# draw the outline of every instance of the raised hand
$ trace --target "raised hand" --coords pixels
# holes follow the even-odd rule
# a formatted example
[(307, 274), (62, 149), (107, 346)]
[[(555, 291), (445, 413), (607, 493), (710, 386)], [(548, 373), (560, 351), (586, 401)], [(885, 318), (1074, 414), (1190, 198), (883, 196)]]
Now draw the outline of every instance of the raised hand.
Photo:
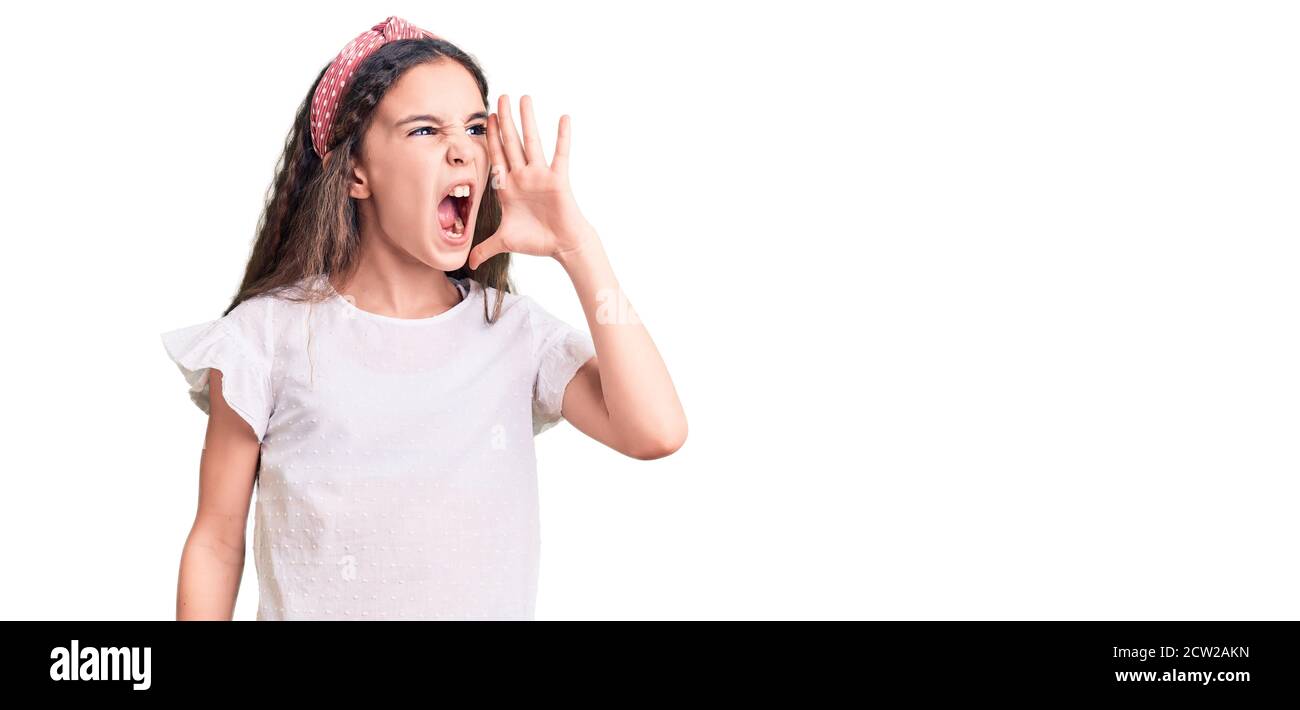
[(521, 96), (520, 108), (523, 131), (522, 142), (512, 120), (508, 95), (498, 97), (498, 111), (489, 115), (487, 132), (492, 184), (501, 203), (502, 221), (496, 232), (471, 250), (468, 256), (468, 267), (475, 269), (490, 257), (505, 252), (556, 257), (582, 246), (594, 231), (579, 210), (569, 185), (568, 166), (570, 135), (570, 117), (566, 114), (560, 117), (554, 157), (550, 165), (546, 162), (533, 113), (531, 96)]

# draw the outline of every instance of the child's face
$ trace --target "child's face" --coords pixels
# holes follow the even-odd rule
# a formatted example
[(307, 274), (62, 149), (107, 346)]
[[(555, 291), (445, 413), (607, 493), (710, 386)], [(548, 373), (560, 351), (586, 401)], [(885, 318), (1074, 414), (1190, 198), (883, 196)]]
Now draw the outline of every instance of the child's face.
[[(446, 60), (410, 68), (385, 94), (362, 141), (350, 195), (358, 199), (364, 239), (376, 238), (417, 260), (439, 270), (452, 271), (464, 265), (471, 246), (477, 213), (490, 168), (486, 134), (486, 109), (471, 73), (457, 62)], [(438, 215), (439, 204), (454, 184), (472, 183), (462, 244), (444, 238)]]

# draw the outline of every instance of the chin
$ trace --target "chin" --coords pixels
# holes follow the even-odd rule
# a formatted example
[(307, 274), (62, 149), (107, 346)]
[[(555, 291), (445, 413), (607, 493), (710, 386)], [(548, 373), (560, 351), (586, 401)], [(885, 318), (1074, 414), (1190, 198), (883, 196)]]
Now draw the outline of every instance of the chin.
[(466, 244), (463, 248), (455, 249), (449, 249), (444, 245), (436, 244), (428, 248), (424, 256), (420, 261), (445, 272), (450, 272), (466, 266), (471, 245)]

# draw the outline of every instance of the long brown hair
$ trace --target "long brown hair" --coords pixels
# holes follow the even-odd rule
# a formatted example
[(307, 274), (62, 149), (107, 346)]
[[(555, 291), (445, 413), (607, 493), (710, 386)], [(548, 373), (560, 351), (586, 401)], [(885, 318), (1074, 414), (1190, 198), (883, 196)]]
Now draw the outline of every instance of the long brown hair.
[[(310, 108), (314, 92), (329, 66), (323, 67), (299, 107), (283, 151), (258, 224), (256, 237), (239, 291), (223, 316), (247, 299), (270, 292), (295, 301), (319, 302), (330, 294), (311, 277), (346, 273), (354, 266), (360, 244), (359, 212), (349, 190), (355, 153), (385, 92), (409, 69), (418, 65), (447, 60), (459, 62), (474, 77), (486, 107), (489, 98), (486, 77), (474, 58), (443, 39), (420, 38), (393, 41), (383, 45), (359, 65), (337, 109), (330, 134), (326, 139), (329, 159), (322, 161), (313, 148), (310, 126)], [(447, 274), (454, 278), (469, 278), (497, 290), (493, 314), (488, 316), (487, 289), (483, 289), (484, 320), (495, 322), (506, 293), (514, 292), (509, 276), (510, 254), (501, 252), (471, 271), (467, 264)], [(472, 242), (475, 246), (493, 234), (501, 224), (501, 205), (489, 178), (480, 201)]]

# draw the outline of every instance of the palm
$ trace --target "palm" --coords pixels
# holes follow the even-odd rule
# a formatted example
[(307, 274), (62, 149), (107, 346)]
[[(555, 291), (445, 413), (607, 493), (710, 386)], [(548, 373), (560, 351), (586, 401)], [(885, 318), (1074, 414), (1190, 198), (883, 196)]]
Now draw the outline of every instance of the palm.
[(531, 98), (525, 95), (521, 99), (521, 113), (524, 130), (521, 142), (510, 117), (508, 98), (503, 94), (499, 99), (499, 111), (489, 116), (487, 137), (492, 168), (491, 182), (502, 206), (502, 219), (497, 231), (469, 252), (469, 265), (472, 270), (497, 253), (510, 252), (541, 256), (552, 256), (577, 246), (588, 225), (578, 209), (569, 185), (568, 168), (569, 120), (567, 115), (561, 116), (554, 158), (547, 166), (532, 113)]
[(548, 168), (534, 170), (529, 166), (520, 171), (512, 171), (504, 185), (496, 188), (502, 207), (502, 221), (496, 233), (508, 251), (547, 257), (556, 250), (557, 233), (565, 228), (559, 217), (566, 209), (570, 194), (567, 183)]

